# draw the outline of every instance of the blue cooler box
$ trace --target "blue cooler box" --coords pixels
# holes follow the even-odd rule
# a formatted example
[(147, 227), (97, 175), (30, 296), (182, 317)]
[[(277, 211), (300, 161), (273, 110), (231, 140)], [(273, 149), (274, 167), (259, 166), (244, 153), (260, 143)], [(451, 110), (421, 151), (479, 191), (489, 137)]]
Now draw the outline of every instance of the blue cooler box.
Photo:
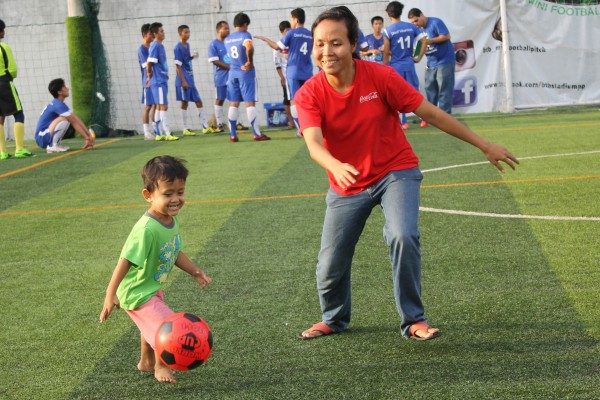
[(263, 105), (266, 111), (267, 127), (277, 126), (275, 127), (284, 126), (288, 126), (289, 122), (282, 102), (276, 103), (267, 103)]

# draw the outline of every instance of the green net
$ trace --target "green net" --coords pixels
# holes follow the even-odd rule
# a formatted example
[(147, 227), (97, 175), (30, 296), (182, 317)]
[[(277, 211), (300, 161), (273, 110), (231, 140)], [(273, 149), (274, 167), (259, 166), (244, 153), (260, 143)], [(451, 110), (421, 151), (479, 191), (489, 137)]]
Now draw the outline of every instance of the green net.
[(110, 91), (111, 85), (111, 76), (108, 62), (102, 39), (98, 18), (98, 14), (101, 0), (83, 0), (86, 17), (88, 21), (91, 33), (91, 62), (93, 70), (93, 91), (88, 95), (91, 100), (91, 114), (90, 125), (94, 130), (98, 136), (107, 136), (112, 129), (112, 115), (113, 111), (112, 107)]

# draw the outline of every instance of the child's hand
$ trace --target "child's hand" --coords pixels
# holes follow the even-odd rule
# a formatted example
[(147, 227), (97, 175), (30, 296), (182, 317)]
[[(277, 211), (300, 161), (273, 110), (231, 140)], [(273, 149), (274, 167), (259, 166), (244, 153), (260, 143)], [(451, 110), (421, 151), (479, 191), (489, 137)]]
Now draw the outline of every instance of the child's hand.
[(206, 286), (212, 282), (212, 279), (205, 274), (203, 270), (199, 269), (193, 274), (194, 278), (196, 281), (201, 287), (201, 288), (205, 288)]
[(116, 295), (112, 296), (107, 295), (105, 299), (104, 305), (99, 317), (99, 322), (103, 322), (108, 319), (114, 307), (120, 308), (120, 304), (118, 299)]

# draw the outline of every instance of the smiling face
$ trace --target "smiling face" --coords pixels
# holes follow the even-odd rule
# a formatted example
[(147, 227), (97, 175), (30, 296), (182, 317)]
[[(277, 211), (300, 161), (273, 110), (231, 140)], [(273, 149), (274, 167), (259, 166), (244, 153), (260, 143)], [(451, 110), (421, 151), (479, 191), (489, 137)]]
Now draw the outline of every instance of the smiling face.
[(161, 179), (159, 180), (156, 188), (151, 192), (146, 189), (143, 189), (143, 196), (151, 204), (149, 212), (155, 218), (164, 223), (169, 224), (173, 221), (172, 217), (178, 214), (180, 210), (185, 203), (185, 181), (180, 179), (175, 179), (172, 183)]
[(314, 29), (314, 35), (313, 58), (316, 64), (328, 75), (338, 75), (351, 69), (353, 65), (352, 54), (356, 47), (356, 44), (351, 44), (348, 35), (348, 30), (344, 22), (326, 19), (320, 22)]

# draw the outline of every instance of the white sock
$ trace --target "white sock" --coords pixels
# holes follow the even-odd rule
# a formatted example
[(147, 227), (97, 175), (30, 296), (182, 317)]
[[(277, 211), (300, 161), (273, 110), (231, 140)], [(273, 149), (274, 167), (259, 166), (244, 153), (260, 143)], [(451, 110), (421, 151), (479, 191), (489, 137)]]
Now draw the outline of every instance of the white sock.
[(181, 112), (183, 124), (184, 129), (188, 129), (189, 125), (188, 122), (188, 118), (187, 109), (181, 109)]
[(71, 124), (67, 121), (60, 121), (55, 127), (55, 129), (52, 138), (52, 147), (55, 147), (60, 144), (61, 141), (70, 125)]
[(154, 119), (154, 123), (155, 129), (159, 131), (157, 132), (160, 136), (161, 133), (160, 120), (160, 112), (157, 108), (155, 111)]
[(239, 117), (239, 111), (238, 107), (236, 107), (230, 106), (228, 110), (228, 116), (230, 128), (230, 132), (234, 133), (234, 135), (236, 131), (237, 121)]
[(214, 108), (216, 120), (218, 125), (222, 125), (224, 116), (223, 106), (215, 105)]
[(295, 104), (294, 104), (290, 106), (291, 115), (296, 125), (298, 133), (299, 132), (301, 132), (299, 123), (297, 110)]
[(160, 112), (159, 110), (160, 120), (163, 130), (164, 131), (166, 135), (171, 135), (171, 131), (168, 122), (168, 115), (166, 110), (161, 110)]
[(258, 121), (258, 115), (256, 109), (256, 107), (252, 106), (248, 107), (247, 108), (247, 115), (253, 130), (255, 136), (261, 136), (261, 134)]
[(199, 107), (201, 108), (198, 108), (198, 114), (201, 124), (202, 128), (206, 129), (207, 127), (208, 129), (208, 124), (205, 113), (203, 107)]

